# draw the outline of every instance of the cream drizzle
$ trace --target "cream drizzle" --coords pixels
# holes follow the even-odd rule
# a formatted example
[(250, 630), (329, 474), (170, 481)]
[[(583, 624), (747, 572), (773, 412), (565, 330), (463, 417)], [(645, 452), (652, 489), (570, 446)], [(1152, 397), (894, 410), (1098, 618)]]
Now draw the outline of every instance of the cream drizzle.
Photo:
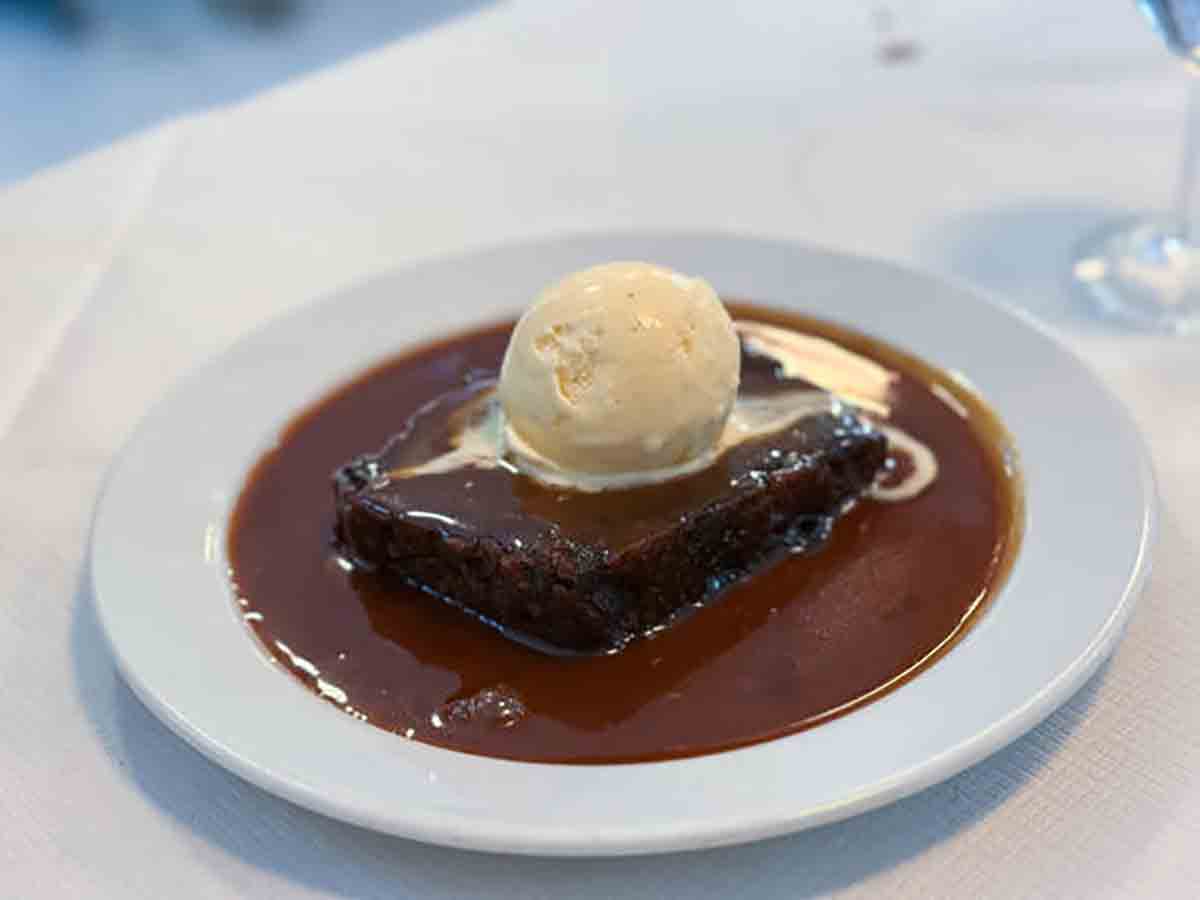
[(824, 391), (805, 389), (762, 397), (739, 397), (717, 444), (703, 455), (680, 465), (659, 469), (625, 473), (585, 474), (565, 471), (524, 442), (505, 422), (503, 411), (493, 388), (476, 396), (452, 450), (417, 466), (392, 471), (392, 478), (443, 473), (470, 466), (482, 468), (501, 467), (520, 472), (548, 485), (588, 492), (596, 492), (657, 483), (701, 471), (729, 449), (752, 439), (781, 431), (809, 416), (837, 411), (841, 405), (837, 398)]
[(802, 379), (841, 398), (851, 405), (879, 416), (887, 417), (890, 413), (890, 391), (899, 376), (879, 364), (826, 339), (759, 322), (739, 321), (734, 326), (745, 348), (751, 353), (772, 358), (779, 365), (783, 378)]
[(938, 463), (935, 455), (928, 447), (897, 427), (875, 423), (876, 428), (888, 438), (890, 456), (897, 451), (908, 455), (914, 471), (897, 485), (887, 486), (878, 481), (871, 488), (869, 494), (872, 498), (885, 502), (902, 502), (913, 498), (920, 494), (936, 479), (938, 472)]

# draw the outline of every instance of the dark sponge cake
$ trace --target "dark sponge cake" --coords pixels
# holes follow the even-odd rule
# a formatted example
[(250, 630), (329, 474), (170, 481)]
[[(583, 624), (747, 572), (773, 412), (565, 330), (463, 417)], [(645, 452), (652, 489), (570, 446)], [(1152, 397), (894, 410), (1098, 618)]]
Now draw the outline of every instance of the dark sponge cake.
[(886, 438), (847, 411), (817, 413), (772, 436), (733, 447), (705, 471), (653, 486), (590, 494), (547, 487), (504, 468), (463, 468), (452, 472), (396, 477), (390, 473), (421, 455), (427, 460), (446, 446), (454, 410), (462, 405), (461, 393), (424, 409), (378, 453), (358, 457), (335, 472), (336, 544), (350, 560), (380, 576), (414, 585), (543, 650), (601, 654), (619, 649), (632, 639), (666, 625), (681, 610), (710, 600), (724, 587), (787, 552), (813, 552), (822, 545), (839, 515), (872, 484), (887, 456)]

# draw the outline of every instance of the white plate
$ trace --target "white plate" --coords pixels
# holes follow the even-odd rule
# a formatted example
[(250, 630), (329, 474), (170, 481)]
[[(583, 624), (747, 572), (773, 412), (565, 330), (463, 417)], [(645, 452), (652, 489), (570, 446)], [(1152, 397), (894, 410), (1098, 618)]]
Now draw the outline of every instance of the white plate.
[[(1037, 723), (1081, 686), (1116, 644), (1146, 574), (1155, 508), (1152, 477), (1140, 440), (1115, 400), (1077, 360), (1026, 320), (963, 289), (883, 263), (777, 243), (710, 235), (628, 235), (529, 244), (423, 265), (348, 291), (262, 328), (183, 381), (147, 416), (113, 468), (96, 514), (91, 554), (96, 606), (122, 672), (144, 702), (196, 749), (252, 782), (308, 808), (371, 828), (438, 844), (533, 854), (630, 854), (730, 844), (810, 827), (876, 807), (947, 778), (1003, 746)], [(810, 731), (744, 749), (681, 761), (617, 766), (559, 766), (491, 760), (403, 740), (344, 715), (267, 662), (236, 614), (226, 579), (224, 540), (228, 513), (248, 467), (292, 415), (361, 368), (424, 339), (520, 310), (541, 286), (569, 270), (612, 258), (647, 258), (707, 277), (721, 293), (831, 318), (909, 349), (945, 369), (963, 373), (991, 403), (1016, 436), (1026, 478), (1028, 518), (1023, 546), (1005, 589), (965, 639), (929, 670), (879, 701)]]

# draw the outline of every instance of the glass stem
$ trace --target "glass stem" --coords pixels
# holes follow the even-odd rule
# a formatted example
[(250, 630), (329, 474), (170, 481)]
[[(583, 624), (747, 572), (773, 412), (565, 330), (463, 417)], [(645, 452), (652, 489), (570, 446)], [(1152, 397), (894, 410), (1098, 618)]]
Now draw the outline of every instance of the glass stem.
[(1174, 212), (1180, 239), (1190, 242), (1198, 220), (1198, 177), (1200, 173), (1200, 73), (1189, 71), (1190, 80), (1182, 158)]

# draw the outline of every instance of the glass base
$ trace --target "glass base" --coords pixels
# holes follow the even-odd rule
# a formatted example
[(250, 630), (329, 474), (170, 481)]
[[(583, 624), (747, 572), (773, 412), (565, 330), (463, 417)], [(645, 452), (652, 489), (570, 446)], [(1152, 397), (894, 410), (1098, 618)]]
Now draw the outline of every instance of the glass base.
[(1080, 246), (1074, 261), (1073, 272), (1075, 282), (1082, 289), (1102, 315), (1142, 329), (1181, 333), (1200, 332), (1200, 247), (1188, 239), (1183, 228), (1164, 221), (1133, 221), (1114, 225), (1088, 237)]

